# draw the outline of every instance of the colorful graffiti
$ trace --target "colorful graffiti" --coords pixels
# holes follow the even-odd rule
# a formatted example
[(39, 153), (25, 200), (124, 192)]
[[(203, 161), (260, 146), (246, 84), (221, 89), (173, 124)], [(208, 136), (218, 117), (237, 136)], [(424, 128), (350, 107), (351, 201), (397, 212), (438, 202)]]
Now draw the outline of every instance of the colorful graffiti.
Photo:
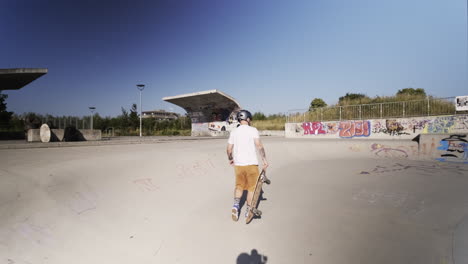
[(451, 162), (457, 162), (468, 163), (468, 141), (465, 139), (467, 135), (458, 135), (454, 134), (456, 135), (451, 135), (447, 138), (445, 138), (440, 141), (440, 145), (437, 149), (444, 152), (441, 157), (436, 159), (436, 160), (444, 162), (446, 161)]
[(405, 132), (404, 133), (405, 128), (399, 121), (395, 120), (386, 120), (386, 132), (391, 135), (393, 136), (404, 135), (404, 134), (409, 135), (409, 133)]
[(416, 130), (422, 130), (425, 128), (426, 124), (430, 122), (430, 120), (426, 119), (416, 118), (418, 119), (412, 119), (404, 120), (406, 119), (401, 120), (402, 124), (407, 130), (407, 131), (411, 131), (416, 134)]
[(455, 126), (453, 128), (453, 130), (468, 130), (468, 115), (459, 115), (461, 116), (457, 116), (457, 121), (456, 119)]
[(327, 134), (333, 134), (333, 135), (338, 133), (339, 131), (339, 124), (335, 122), (328, 122), (326, 123), (327, 129)]
[(450, 133), (453, 128), (455, 124), (455, 116), (447, 116), (445, 117), (437, 117), (432, 120), (432, 121), (427, 123), (424, 129), (424, 133)]
[(337, 134), (339, 131), (339, 124), (336, 122), (306, 122), (301, 124), (301, 126), (296, 128), (296, 132), (300, 132), (299, 131), (303, 132), (303, 135), (326, 135), (324, 134), (332, 135)]
[(372, 122), (372, 133), (374, 134), (381, 133), (385, 133), (387, 132), (386, 125), (384, 124), (382, 124), (381, 120), (375, 120), (373, 121)]
[(371, 133), (370, 126), (371, 128), (370, 121), (343, 121), (345, 122), (340, 122), (339, 129), (339, 136), (342, 138), (364, 137), (368, 137)]
[(324, 125), (320, 122), (306, 122), (302, 124), (303, 132), (304, 130), (304, 135), (312, 135), (325, 134), (328, 132), (324, 129)]
[(329, 136), (336, 135), (342, 138), (367, 137), (374, 135), (380, 137), (392, 136), (408, 138), (421, 133), (425, 134), (438, 133), (465, 133), (468, 129), (468, 115), (455, 115), (453, 116), (423, 117), (386, 119), (349, 121), (305, 122), (296, 124), (295, 128), (292, 132), (298, 135), (304, 135)]
[(372, 120), (372, 133), (382, 133), (387, 134), (391, 136), (410, 135), (416, 133), (416, 129), (422, 129), (424, 125), (425, 121), (417, 120), (414, 119), (410, 120), (402, 120), (391, 119), (387, 120)]

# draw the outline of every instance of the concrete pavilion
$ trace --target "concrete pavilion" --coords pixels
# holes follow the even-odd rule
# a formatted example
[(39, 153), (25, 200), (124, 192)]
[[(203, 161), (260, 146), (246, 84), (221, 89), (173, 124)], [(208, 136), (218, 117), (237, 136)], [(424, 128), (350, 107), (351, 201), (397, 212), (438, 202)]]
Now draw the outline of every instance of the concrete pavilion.
[(209, 91), (204, 91), (167, 97), (164, 97), (163, 100), (174, 104), (181, 107), (186, 110), (192, 122), (192, 136), (212, 135), (225, 135), (221, 132), (229, 132), (235, 121), (234, 114), (240, 110), (240, 104), (232, 97), (218, 90), (207, 90)]
[(44, 68), (13, 68), (9, 69), (0, 69), (0, 91), (5, 90), (18, 90), (22, 88), (40, 77), (48, 73), (48, 69)]

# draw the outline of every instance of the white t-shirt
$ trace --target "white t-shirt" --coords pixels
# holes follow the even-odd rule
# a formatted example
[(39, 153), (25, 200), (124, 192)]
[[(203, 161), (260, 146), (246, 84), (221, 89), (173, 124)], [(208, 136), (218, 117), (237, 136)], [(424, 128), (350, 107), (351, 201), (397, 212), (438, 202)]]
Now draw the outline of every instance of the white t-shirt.
[(239, 166), (258, 165), (258, 161), (256, 151), (255, 141), (254, 140), (259, 138), (259, 134), (257, 129), (253, 127), (246, 125), (241, 125), (232, 131), (229, 138), (228, 143), (233, 145), (233, 151), (234, 165)]

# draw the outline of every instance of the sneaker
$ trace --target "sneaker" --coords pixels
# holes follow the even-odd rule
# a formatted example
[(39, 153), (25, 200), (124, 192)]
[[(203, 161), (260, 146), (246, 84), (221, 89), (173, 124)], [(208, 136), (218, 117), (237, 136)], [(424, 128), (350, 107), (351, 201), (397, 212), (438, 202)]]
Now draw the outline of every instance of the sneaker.
[(238, 221), (239, 215), (239, 206), (240, 205), (236, 204), (234, 206), (233, 204), (232, 211), (232, 220), (234, 221)]
[(247, 206), (246, 208), (245, 215), (244, 213), (245, 218), (247, 218), (249, 214), (250, 210), (250, 206)]

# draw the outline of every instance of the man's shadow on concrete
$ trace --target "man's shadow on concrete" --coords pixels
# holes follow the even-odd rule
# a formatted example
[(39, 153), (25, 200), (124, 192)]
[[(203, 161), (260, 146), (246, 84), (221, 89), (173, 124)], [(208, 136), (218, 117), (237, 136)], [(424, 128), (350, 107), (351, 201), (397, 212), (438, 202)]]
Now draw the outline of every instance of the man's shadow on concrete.
[(257, 253), (259, 252), (255, 249), (253, 249), (252, 248), (250, 256), (248, 253), (242, 253), (237, 257), (236, 264), (266, 264), (268, 259), (267, 256), (261, 255)]

